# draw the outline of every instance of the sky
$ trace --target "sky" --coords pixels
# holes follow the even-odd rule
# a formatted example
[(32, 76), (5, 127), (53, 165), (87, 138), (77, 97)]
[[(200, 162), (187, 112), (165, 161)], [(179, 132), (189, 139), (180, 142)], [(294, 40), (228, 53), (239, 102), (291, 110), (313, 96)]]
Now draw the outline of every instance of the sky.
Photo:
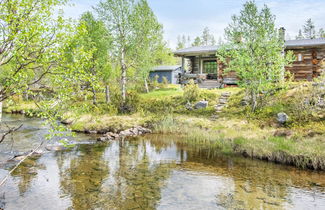
[[(232, 15), (239, 13), (246, 0), (148, 0), (149, 4), (156, 15), (159, 21), (164, 27), (164, 36), (170, 47), (175, 48), (178, 36), (183, 35), (190, 36), (193, 42), (195, 37), (201, 35), (204, 28), (209, 27), (211, 32), (213, 33), (217, 40), (223, 37), (225, 27), (230, 23)], [(325, 0), (255, 0), (260, 8), (265, 4), (270, 8), (272, 12), (276, 17), (276, 26), (286, 28), (288, 34), (287, 39), (294, 39), (300, 29), (307, 19), (311, 18), (316, 25), (316, 29), (325, 28)], [(100, 0), (72, 0), (74, 5), (65, 7), (64, 11), (68, 17), (77, 18), (84, 12), (92, 10), (92, 6), (96, 6)]]

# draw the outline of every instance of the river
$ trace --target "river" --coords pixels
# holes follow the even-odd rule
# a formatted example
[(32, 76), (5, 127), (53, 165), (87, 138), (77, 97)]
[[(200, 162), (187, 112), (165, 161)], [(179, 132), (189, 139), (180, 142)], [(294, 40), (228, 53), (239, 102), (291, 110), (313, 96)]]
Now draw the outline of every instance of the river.
[[(175, 136), (148, 135), (144, 137), (134, 138), (122, 141), (114, 141), (106, 143), (96, 143), (95, 137), (78, 134), (70, 140), (76, 143), (75, 147), (62, 151), (49, 151), (38, 157), (34, 157), (25, 161), (9, 178), (5, 184), (0, 187), (0, 207), (7, 209), (145, 209), (315, 209), (325, 209), (325, 173), (298, 169), (293, 167), (225, 155), (208, 146), (191, 146), (184, 143)], [(48, 127), (39, 119), (32, 119), (17, 115), (4, 115), (2, 120), (12, 127), (23, 124), (22, 128), (0, 145), (0, 178), (4, 178), (14, 164), (7, 164), (6, 160), (15, 154), (33, 149), (43, 140), (48, 131)], [(45, 144), (56, 144), (58, 139), (55, 139)]]

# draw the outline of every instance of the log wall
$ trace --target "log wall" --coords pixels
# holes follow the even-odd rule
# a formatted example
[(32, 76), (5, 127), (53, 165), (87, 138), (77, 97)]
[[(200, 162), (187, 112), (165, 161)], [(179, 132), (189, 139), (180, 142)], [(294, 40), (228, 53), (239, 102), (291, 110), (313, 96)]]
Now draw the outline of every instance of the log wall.
[[(322, 63), (325, 58), (325, 48), (320, 48), (316, 49), (296, 49), (292, 50), (296, 57), (296, 61), (294, 61), (292, 65), (285, 68), (293, 75), (293, 78), (297, 81), (305, 80), (310, 81), (314, 78), (319, 76), (322, 70)], [(298, 59), (300, 53), (302, 57), (302, 59), (300, 62)]]

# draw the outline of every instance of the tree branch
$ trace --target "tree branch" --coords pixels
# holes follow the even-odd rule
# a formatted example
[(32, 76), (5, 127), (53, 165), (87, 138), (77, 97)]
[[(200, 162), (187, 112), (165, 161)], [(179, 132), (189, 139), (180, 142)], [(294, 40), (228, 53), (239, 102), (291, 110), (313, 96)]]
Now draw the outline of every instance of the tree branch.
[(0, 144), (1, 143), (5, 140), (6, 136), (20, 129), (23, 125), (24, 124), (20, 125), (19, 127), (14, 128), (10, 128), (7, 132), (3, 134), (0, 140)]

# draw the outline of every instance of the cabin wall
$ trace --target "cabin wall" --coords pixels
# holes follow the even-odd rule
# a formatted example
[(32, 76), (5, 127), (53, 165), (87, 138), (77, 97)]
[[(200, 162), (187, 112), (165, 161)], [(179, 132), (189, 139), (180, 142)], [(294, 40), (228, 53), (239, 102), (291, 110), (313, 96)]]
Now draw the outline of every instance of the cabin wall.
[[(290, 49), (294, 53), (296, 57), (296, 61), (294, 61), (292, 65), (285, 67), (287, 71), (288, 71), (292, 74), (295, 81), (299, 81), (304, 80), (310, 81), (319, 76), (321, 73), (323, 67), (321, 66), (323, 62), (325, 65), (325, 47), (321, 48), (308, 48), (294, 49)], [(222, 83), (232, 85), (237, 83), (235, 82), (239, 80), (235, 72), (229, 72), (225, 74), (224, 71), (227, 67), (224, 63), (218, 61), (218, 80), (223, 81)], [(196, 55), (198, 56), (185, 57), (190, 59), (191, 69), (191, 74), (200, 74), (201, 61), (207, 59), (218, 59), (214, 56), (210, 55)], [(302, 59), (300, 62), (297, 58), (300, 53), (302, 55)]]
[[(304, 80), (310, 81), (314, 78), (318, 77), (320, 74), (322, 69), (321, 64), (322, 62), (325, 58), (325, 48), (321, 48), (317, 49), (296, 49), (292, 50), (296, 58), (296, 59), (291, 66), (286, 67), (286, 71), (287, 70), (292, 74), (295, 81), (299, 81)], [(303, 59), (299, 62), (298, 58), (300, 53)]]

